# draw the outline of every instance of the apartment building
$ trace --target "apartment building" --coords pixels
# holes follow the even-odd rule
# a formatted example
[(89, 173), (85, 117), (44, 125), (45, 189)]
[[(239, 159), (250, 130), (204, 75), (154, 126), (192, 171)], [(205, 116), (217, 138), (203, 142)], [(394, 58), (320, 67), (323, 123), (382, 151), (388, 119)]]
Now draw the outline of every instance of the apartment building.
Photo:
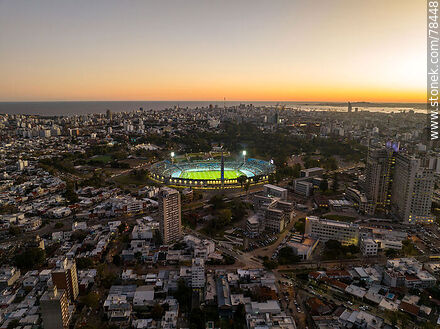
[(77, 273), (76, 264), (74, 260), (69, 260), (66, 258), (57, 262), (57, 267), (52, 272), (52, 279), (53, 283), (58, 289), (62, 289), (66, 291), (66, 295), (69, 300), (73, 303), (77, 299), (79, 292), (78, 280)]
[(433, 218), (430, 213), (433, 193), (434, 189), (434, 170), (422, 166), (421, 160), (417, 158), (403, 154), (397, 154), (395, 158), (395, 165), (392, 194), (391, 198), (392, 208), (395, 214), (401, 218), (404, 223), (415, 223), (420, 221), (425, 222), (432, 222)]
[(44, 293), (40, 299), (40, 304), (41, 314), (43, 322), (43, 327), (46, 329), (65, 329), (69, 327), (70, 316), (67, 296), (66, 291), (62, 289), (58, 289), (54, 286)]
[(367, 157), (365, 173), (365, 192), (368, 199), (373, 205), (375, 209), (381, 209), (383, 210), (389, 206), (390, 202), (390, 198), (389, 193), (390, 189), (391, 175), (393, 160), (393, 148), (384, 148), (382, 149), (370, 149)]
[(162, 239), (165, 245), (180, 240), (182, 235), (181, 224), (181, 200), (179, 192), (177, 190), (167, 187), (163, 187), (159, 194), (159, 210), (160, 214), (159, 227)]
[(194, 288), (203, 289), (205, 285), (205, 272), (204, 259), (200, 258), (194, 258), (193, 260), (192, 258), (191, 277), (191, 282), (192, 288)]
[(359, 226), (356, 224), (336, 221), (332, 220), (322, 219), (315, 216), (310, 216), (306, 218), (305, 234), (310, 236), (323, 242), (330, 240), (335, 240), (339, 241), (343, 245), (347, 245), (352, 244), (357, 245), (359, 237)]

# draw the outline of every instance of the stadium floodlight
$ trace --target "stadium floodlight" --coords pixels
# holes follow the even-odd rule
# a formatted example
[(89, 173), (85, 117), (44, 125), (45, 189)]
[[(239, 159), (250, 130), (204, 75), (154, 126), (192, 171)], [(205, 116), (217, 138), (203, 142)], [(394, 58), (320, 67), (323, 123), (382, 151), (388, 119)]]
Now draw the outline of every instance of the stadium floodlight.
[(242, 154), (243, 152), (243, 156), (246, 156), (246, 152), (247, 154), (246, 150), (243, 150)]
[(173, 152), (171, 152), (171, 157), (174, 157), (175, 155), (175, 153)]

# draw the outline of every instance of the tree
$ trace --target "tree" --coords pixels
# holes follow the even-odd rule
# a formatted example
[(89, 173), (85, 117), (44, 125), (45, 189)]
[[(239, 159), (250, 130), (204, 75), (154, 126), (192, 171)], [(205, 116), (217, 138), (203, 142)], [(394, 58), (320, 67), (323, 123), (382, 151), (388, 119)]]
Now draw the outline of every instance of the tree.
[(278, 255), (278, 263), (281, 265), (293, 264), (298, 262), (302, 259), (297, 255), (296, 255), (291, 247), (284, 247), (280, 249)]
[(20, 323), (18, 319), (14, 319), (10, 321), (7, 326), (7, 329), (12, 329), (18, 327)]
[(67, 182), (65, 191), (64, 196), (70, 204), (72, 204), (78, 202), (79, 200), (78, 196), (75, 191), (74, 187), (74, 183), (70, 182)]
[(341, 249), (341, 247), (342, 247), (340, 242), (336, 240), (331, 239), (326, 242), (325, 243), (325, 247), (328, 249)]
[(246, 206), (240, 199), (234, 199), (231, 206), (232, 216), (232, 221), (238, 221), (242, 220), (247, 213)]
[(243, 329), (247, 327), (245, 327), (246, 321), (246, 315), (245, 308), (244, 304), (240, 303), (237, 307), (237, 308), (233, 315), (233, 328), (236, 329)]
[(231, 209), (225, 208), (227, 209), (222, 209), (218, 211), (218, 219), (220, 224), (224, 226), (228, 225), (231, 221), (232, 216), (232, 212)]
[(91, 268), (92, 267), (94, 263), (92, 259), (86, 257), (82, 257), (80, 258), (76, 258), (76, 265), (79, 270)]
[(301, 233), (302, 234), (306, 233), (305, 232), (305, 219), (300, 219), (296, 222), (295, 222), (294, 226), (295, 230)]
[(332, 188), (333, 192), (337, 192), (339, 187), (338, 176), (338, 175), (336, 172), (333, 179), (333, 183)]
[(224, 196), (222, 195), (215, 195), (210, 199), (209, 203), (213, 206), (213, 208), (217, 210), (218, 209), (222, 209), (226, 207), (224, 200), (223, 201)]
[(268, 179), (268, 183), (270, 184), (274, 184), (275, 182), (275, 178), (276, 178), (275, 174), (271, 173), (270, 175), (269, 173)]
[(21, 234), (22, 231), (20, 227), (12, 225), (12, 226), (9, 227), (8, 232), (9, 234), (13, 236), (17, 236), (17, 235)]
[(115, 254), (117, 255), (114, 255), (112, 261), (114, 265), (119, 266), (120, 266), (122, 262), (121, 257), (119, 254)]
[(278, 264), (275, 260), (272, 260), (270, 259), (266, 256), (263, 261), (263, 265), (266, 269), (271, 270), (277, 268)]
[(82, 230), (77, 230), (73, 232), (71, 236), (71, 239), (75, 241), (81, 242), (87, 237), (88, 233), (86, 231)]
[(20, 253), (15, 256), (15, 262), (17, 266), (21, 269), (29, 270), (30, 269), (35, 269), (35, 267), (37, 267), (41, 266), (45, 262), (46, 256), (45, 251), (37, 247), (31, 247), (27, 249)]
[(319, 186), (320, 190), (324, 192), (328, 190), (328, 183), (327, 179), (322, 179)]
[(205, 329), (205, 315), (203, 311), (199, 308), (195, 308), (191, 310), (190, 315), (189, 321), (190, 323), (190, 328), (193, 329)]
[(178, 282), (177, 290), (174, 296), (177, 300), (179, 302), (179, 306), (180, 306), (185, 310), (189, 310), (190, 304), (191, 306), (192, 293), (192, 289), (186, 285), (185, 281), (183, 279), (179, 279)]
[(246, 190), (246, 194), (247, 196), (250, 187), (250, 183), (251, 182), (247, 181), (244, 186), (245, 192)]
[(246, 182), (247, 178), (245, 175), (242, 175), (237, 178), (237, 182), (240, 183), (241, 187), (243, 188), (244, 183)]
[(91, 292), (84, 296), (83, 296), (81, 301), (87, 306), (93, 309), (98, 309), (100, 304), (99, 301), (99, 297), (98, 293), (94, 292)]
[(160, 320), (163, 316), (165, 312), (164, 308), (158, 303), (155, 303), (151, 312), (151, 314), (152, 318), (156, 320)]
[(56, 222), (58, 223), (55, 223), (54, 227), (57, 229), (61, 228), (65, 225), (61, 222)]

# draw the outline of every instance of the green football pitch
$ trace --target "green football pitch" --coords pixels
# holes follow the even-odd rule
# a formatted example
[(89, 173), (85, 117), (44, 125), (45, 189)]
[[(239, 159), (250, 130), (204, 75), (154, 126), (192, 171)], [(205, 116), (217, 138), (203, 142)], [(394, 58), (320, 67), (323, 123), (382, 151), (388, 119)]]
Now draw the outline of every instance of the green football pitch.
[[(221, 171), (211, 170), (208, 170), (204, 171), (184, 171), (180, 174), (180, 178), (186, 179), (205, 180), (220, 180), (221, 176)], [(224, 178), (227, 179), (235, 179), (240, 176), (244, 174), (243, 173), (237, 170), (225, 170), (224, 173)]]

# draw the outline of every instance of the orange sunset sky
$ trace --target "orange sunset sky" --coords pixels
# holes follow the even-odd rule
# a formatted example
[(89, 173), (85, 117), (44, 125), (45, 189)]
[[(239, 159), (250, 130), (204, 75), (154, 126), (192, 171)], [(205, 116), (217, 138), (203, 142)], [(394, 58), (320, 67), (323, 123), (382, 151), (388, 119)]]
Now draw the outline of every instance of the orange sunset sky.
[(418, 0), (221, 0), (196, 0), (126, 1), (102, 0), (48, 1), (0, 0), (0, 101), (105, 100), (216, 100), (279, 101), (332, 101), (425, 102), (426, 96), (426, 2)]

